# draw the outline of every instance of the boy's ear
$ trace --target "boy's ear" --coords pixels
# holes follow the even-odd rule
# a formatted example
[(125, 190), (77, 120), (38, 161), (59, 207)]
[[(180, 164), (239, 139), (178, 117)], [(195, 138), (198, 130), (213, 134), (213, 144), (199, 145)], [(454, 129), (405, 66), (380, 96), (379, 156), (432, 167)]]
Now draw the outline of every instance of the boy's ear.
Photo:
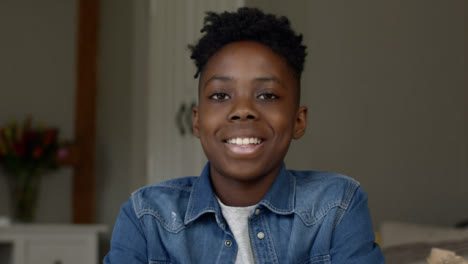
[(197, 138), (201, 137), (199, 135), (199, 129), (198, 112), (198, 106), (197, 108), (196, 106), (192, 108), (192, 123), (193, 133)]
[(307, 122), (307, 116), (308, 110), (306, 106), (301, 106), (303, 107), (299, 107), (296, 114), (296, 118), (295, 122), (294, 127), (293, 139), (297, 139), (301, 138), (304, 134), (306, 130)]

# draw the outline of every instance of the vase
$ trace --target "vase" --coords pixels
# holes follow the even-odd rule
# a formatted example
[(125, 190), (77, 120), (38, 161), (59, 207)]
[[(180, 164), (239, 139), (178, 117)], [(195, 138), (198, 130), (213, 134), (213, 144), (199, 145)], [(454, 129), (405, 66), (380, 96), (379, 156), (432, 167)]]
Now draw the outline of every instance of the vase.
[(40, 176), (38, 172), (34, 170), (23, 169), (19, 169), (7, 175), (10, 194), (10, 211), (14, 222), (25, 223), (33, 222), (35, 219), (40, 180)]

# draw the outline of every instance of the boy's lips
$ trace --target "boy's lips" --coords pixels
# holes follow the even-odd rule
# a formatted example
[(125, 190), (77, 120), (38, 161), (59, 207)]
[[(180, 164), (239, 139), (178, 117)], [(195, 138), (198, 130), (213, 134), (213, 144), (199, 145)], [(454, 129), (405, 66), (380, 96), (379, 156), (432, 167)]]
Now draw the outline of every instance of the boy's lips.
[(228, 149), (231, 152), (238, 155), (250, 155), (254, 154), (261, 149), (264, 143), (264, 139), (257, 137), (235, 137), (224, 140), (225, 145)]

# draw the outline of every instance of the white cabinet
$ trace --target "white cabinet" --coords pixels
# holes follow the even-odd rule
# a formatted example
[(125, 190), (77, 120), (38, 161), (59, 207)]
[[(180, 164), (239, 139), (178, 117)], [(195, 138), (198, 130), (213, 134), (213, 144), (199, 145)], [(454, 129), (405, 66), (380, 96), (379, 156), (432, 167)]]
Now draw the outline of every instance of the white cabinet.
[(15, 225), (0, 227), (0, 263), (5, 264), (67, 264), (98, 263), (98, 234), (107, 231), (106, 227), (102, 225), (43, 225), (34, 224), (30, 225)]

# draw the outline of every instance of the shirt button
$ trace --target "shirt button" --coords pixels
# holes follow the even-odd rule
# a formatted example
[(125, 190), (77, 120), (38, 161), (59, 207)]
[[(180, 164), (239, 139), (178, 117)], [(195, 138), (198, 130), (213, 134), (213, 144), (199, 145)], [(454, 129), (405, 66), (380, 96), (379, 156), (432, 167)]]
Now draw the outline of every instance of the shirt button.
[(259, 232), (257, 235), (258, 238), (260, 239), (264, 239), (265, 235), (263, 232)]
[(227, 247), (231, 247), (232, 245), (232, 241), (228, 240), (225, 241), (225, 246)]
[(255, 211), (255, 215), (259, 215), (260, 213), (260, 209), (256, 209)]

